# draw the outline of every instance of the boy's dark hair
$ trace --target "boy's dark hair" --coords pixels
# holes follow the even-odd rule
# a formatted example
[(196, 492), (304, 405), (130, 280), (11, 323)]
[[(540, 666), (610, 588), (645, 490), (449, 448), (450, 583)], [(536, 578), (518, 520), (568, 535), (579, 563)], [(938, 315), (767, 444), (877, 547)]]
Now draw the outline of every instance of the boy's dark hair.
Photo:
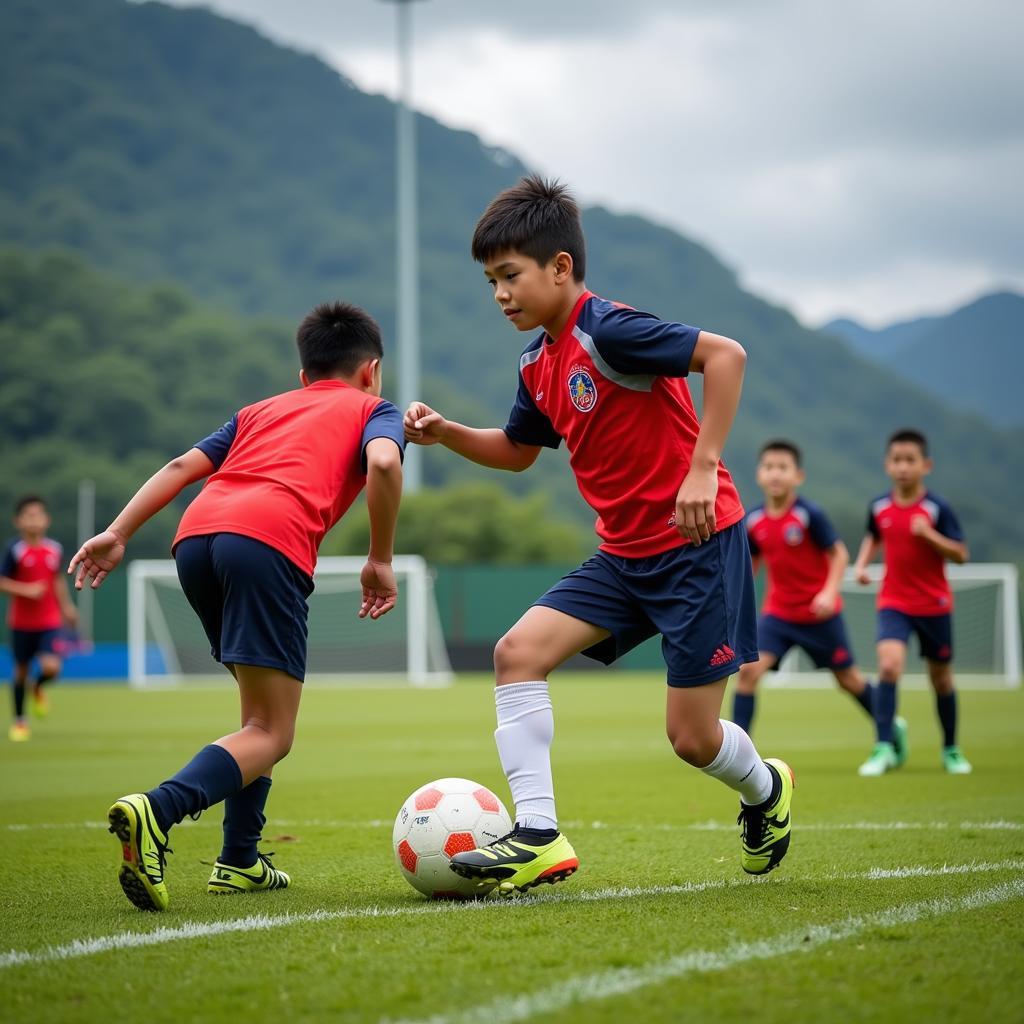
[(14, 515), (17, 516), (28, 506), (34, 504), (38, 504), (48, 511), (47, 503), (41, 496), (34, 494), (27, 494), (20, 497), (16, 502), (14, 508)]
[(515, 250), (544, 266), (559, 252), (565, 251), (573, 258), (573, 279), (581, 283), (585, 276), (585, 244), (578, 206), (567, 186), (553, 179), (548, 181), (536, 174), (521, 178), (516, 185), (506, 189), (491, 201), (476, 225), (471, 246), (472, 258), (479, 263), (485, 263), (494, 255), (507, 250)]
[(919, 447), (923, 457), (927, 458), (929, 454), (928, 446), (928, 442), (924, 434), (918, 430), (913, 428), (903, 428), (893, 433), (888, 440), (886, 447), (886, 451), (895, 443), (914, 443)]
[(802, 453), (799, 447), (793, 442), (786, 439), (779, 438), (767, 441), (762, 446), (759, 453), (759, 458), (769, 451), (779, 451), (789, 453), (793, 458), (797, 468), (802, 468)]
[(312, 382), (338, 374), (349, 375), (366, 359), (382, 358), (383, 350), (380, 328), (374, 319), (362, 309), (352, 304), (338, 301), (318, 305), (303, 319), (297, 331), (296, 339), (301, 367)]

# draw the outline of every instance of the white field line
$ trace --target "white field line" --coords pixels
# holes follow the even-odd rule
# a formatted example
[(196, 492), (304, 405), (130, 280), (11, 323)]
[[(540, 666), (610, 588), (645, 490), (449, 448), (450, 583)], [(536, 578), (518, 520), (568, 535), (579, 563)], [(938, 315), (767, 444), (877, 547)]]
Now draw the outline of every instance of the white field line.
[(516, 997), (506, 997), (450, 1014), (441, 1014), (401, 1024), (511, 1024), (518, 1021), (542, 1019), (544, 1015), (582, 1004), (615, 997), (691, 974), (718, 971), (753, 961), (770, 959), (789, 954), (812, 951), (824, 945), (849, 939), (871, 929), (895, 927), (1024, 898), (1024, 877), (958, 898), (943, 898), (893, 906), (878, 912), (805, 927), (766, 939), (734, 943), (720, 950), (708, 949), (693, 951), (633, 968), (617, 968), (573, 977), (544, 989)]
[(189, 922), (173, 927), (159, 927), (151, 931), (132, 932), (74, 940), (64, 945), (43, 947), (36, 950), (12, 950), (0, 954), (0, 970), (26, 964), (35, 965), (80, 958), (115, 950), (124, 950), (235, 932), (270, 930), (300, 924), (342, 920), (430, 916), (495, 911), (569, 903), (587, 903), (623, 899), (692, 894), (707, 891), (763, 885), (787, 885), (795, 883), (852, 880), (875, 880), (908, 877), (928, 877), (1024, 870), (1024, 860), (1014, 859), (995, 862), (974, 862), (966, 864), (888, 868), (873, 868), (866, 872), (794, 877), (734, 879), (716, 879), (672, 885), (645, 887), (616, 887), (594, 890), (559, 892), (522, 899), (502, 900), (497, 898), (469, 903), (429, 903), (396, 907), (368, 907), (275, 915), (259, 914), (226, 921)]
[[(800, 831), (891, 831), (936, 830), (1024, 831), (1024, 823), (998, 819), (989, 821), (929, 822), (888, 821), (826, 822), (809, 823), (802, 821), (797, 826)], [(568, 831), (588, 829), (595, 830), (661, 831), (734, 832), (737, 828), (735, 822), (708, 821), (691, 823), (610, 823), (595, 821), (570, 820), (563, 822), (561, 827)], [(361, 830), (392, 827), (393, 821), (380, 819), (356, 820), (304, 819), (272, 819), (272, 828), (294, 828), (315, 827)], [(20, 832), (87, 829), (108, 830), (107, 823), (95, 820), (82, 822), (10, 823), (2, 825), (5, 831), (16, 833)], [(221, 827), (221, 822), (213, 815), (194, 822), (186, 819), (177, 828)]]

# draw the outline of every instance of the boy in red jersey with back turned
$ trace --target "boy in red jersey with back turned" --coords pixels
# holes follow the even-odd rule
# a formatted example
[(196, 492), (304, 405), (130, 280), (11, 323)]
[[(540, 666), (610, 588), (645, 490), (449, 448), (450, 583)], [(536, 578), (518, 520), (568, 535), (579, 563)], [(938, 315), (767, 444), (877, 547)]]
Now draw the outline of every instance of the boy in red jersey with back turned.
[[(757, 685), (765, 673), (776, 668), (791, 647), (802, 647), (817, 668), (830, 670), (840, 686), (849, 693), (873, 722), (873, 689), (857, 667), (842, 615), (840, 585), (850, 556), (823, 510), (797, 493), (805, 478), (800, 449), (790, 440), (776, 439), (762, 445), (757, 468), (757, 482), (765, 495), (765, 502), (749, 512), (745, 521), (756, 571), (762, 561), (767, 571), (767, 587), (758, 629), (759, 661), (740, 668), (733, 704), (733, 720), (750, 733), (755, 707)], [(905, 724), (898, 718), (892, 723), (892, 738), (898, 760), (905, 749)]]
[(936, 699), (936, 709), (943, 737), (942, 763), (949, 774), (968, 774), (973, 769), (957, 745), (957, 701), (952, 672), (952, 595), (944, 568), (946, 558), (960, 564), (967, 561), (968, 551), (958, 519), (945, 501), (927, 489), (923, 480), (932, 469), (926, 437), (918, 430), (904, 429), (892, 434), (886, 448), (885, 469), (895, 488), (873, 501), (868, 509), (867, 531), (854, 566), (859, 583), (868, 584), (867, 567), (880, 547), (884, 547), (885, 573), (878, 596), (877, 648), (879, 679), (876, 689), (875, 710), (879, 741), (870, 759), (859, 769), (862, 775), (879, 776), (897, 765), (898, 760), (892, 744), (897, 685), (904, 669), (909, 636), (916, 633)]
[[(600, 551), (543, 595), (496, 645), (495, 654), (498, 753), (516, 806), (516, 829), (497, 843), (452, 857), (451, 868), (465, 877), (497, 882), (505, 893), (559, 880), (578, 869), (577, 855), (557, 826), (550, 757), (554, 721), (547, 681), (549, 673), (579, 651), (607, 664), (659, 632), (668, 672), (667, 733), (677, 755), (741, 794), (741, 864), (755, 875), (775, 868), (789, 847), (792, 771), (781, 761), (763, 762), (744, 730), (719, 718), (728, 675), (757, 657), (755, 607), (742, 504), (720, 456), (740, 398), (746, 354), (736, 342), (594, 296), (584, 284), (585, 247), (577, 206), (564, 186), (528, 176), (493, 200), (478, 222), (471, 247), (506, 318), (520, 332), (541, 330), (519, 358), (517, 395), (504, 429), (475, 429), (453, 422), (419, 402), (405, 413), (406, 438), (422, 444), (440, 443), (473, 462), (517, 472), (533, 464), (542, 447), (556, 448), (565, 439), (579, 490), (596, 513)], [(692, 369), (704, 373), (704, 420), (698, 421), (684, 378)]]
[(150, 791), (125, 796), (111, 806), (107, 819), (124, 852), (118, 878), (128, 899), (142, 910), (165, 910), (169, 899), (163, 878), (169, 828), (223, 800), (225, 805), (223, 846), (206, 888), (209, 893), (237, 893), (286, 888), (291, 880), (258, 851), (273, 767), (291, 748), (305, 670), (308, 602), (319, 543), (366, 485), (371, 534), (369, 555), (362, 572), (360, 617), (378, 618), (393, 608), (398, 594), (391, 565), (395, 527), (401, 494), (403, 438), (400, 411), (380, 398), (382, 342), (377, 324), (359, 308), (335, 302), (319, 306), (301, 323), (297, 335), (302, 387), (244, 408), (219, 430), (161, 469), (144, 485), (106, 531), (86, 542), (71, 561), (78, 589), (88, 577), (95, 588), (123, 558), (128, 538), (190, 483), (210, 477), (182, 517), (173, 545), (179, 580), (210, 641), (213, 657), (229, 668), (240, 689), (242, 728), (205, 747), (177, 774)]
[(70, 598), (66, 580), (60, 573), (63, 556), (61, 544), (46, 536), (51, 521), (45, 501), (37, 495), (25, 495), (15, 505), (14, 525), (20, 536), (8, 544), (0, 563), (0, 591), (10, 595), (8, 618), (14, 667), (12, 680), (14, 719), (8, 733), (10, 741), (19, 742), (29, 740), (31, 733), (25, 714), (26, 685), (33, 661), (38, 663), (38, 673), (33, 686), (33, 705), (35, 713), (41, 717), (48, 713), (49, 701), (44, 687), (58, 677), (62, 667), (62, 660), (56, 645), (62, 625), (74, 626), (77, 622), (77, 610)]

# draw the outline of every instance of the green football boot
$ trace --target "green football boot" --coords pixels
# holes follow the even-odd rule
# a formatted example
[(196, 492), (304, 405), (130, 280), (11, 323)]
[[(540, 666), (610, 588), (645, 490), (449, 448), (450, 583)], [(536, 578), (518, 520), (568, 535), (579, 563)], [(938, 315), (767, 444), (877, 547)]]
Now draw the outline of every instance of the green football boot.
[(478, 880), (481, 887), (497, 885), (500, 894), (505, 897), (545, 883), (555, 883), (566, 879), (578, 869), (579, 862), (573, 849), (564, 835), (553, 830), (537, 830), (521, 828), (517, 825), (509, 834), (486, 846), (454, 855), (450, 862), (451, 870), (461, 877)]
[(791, 768), (784, 762), (778, 759), (771, 758), (764, 760), (772, 775), (773, 787), (770, 796), (763, 804), (751, 806), (742, 803), (737, 822), (742, 826), (741, 839), (741, 866), (746, 873), (759, 875), (767, 873), (777, 867), (786, 854), (790, 845), (791, 817), (790, 810), (795, 781)]
[(218, 860), (215, 864), (207, 886), (207, 892), (211, 894), (232, 894), (274, 890), (287, 888), (290, 884), (290, 876), (272, 865), (269, 858), (274, 855), (260, 853), (256, 862), (253, 866), (244, 869), (225, 864)]
[(953, 746), (945, 747), (942, 752), (942, 762), (946, 772), (950, 774), (954, 774), (958, 775), (969, 774), (973, 771), (972, 765), (963, 755), (958, 746), (954, 745)]
[(899, 766), (898, 758), (893, 743), (879, 742), (874, 745), (870, 756), (858, 769), (858, 774), (862, 777), (878, 777)]
[(148, 797), (143, 794), (133, 794), (121, 798), (113, 804), (108, 813), (109, 831), (116, 836), (122, 847), (122, 862), (118, 875), (121, 886), (129, 900), (139, 909), (149, 911), (162, 911), (167, 908), (169, 896), (163, 880), (166, 854), (171, 852), (167, 844), (167, 839), (158, 826)]
[(909, 745), (908, 726), (906, 720), (899, 716), (893, 718), (892, 729), (892, 744), (896, 762), (895, 767), (900, 768), (906, 763), (910, 750)]

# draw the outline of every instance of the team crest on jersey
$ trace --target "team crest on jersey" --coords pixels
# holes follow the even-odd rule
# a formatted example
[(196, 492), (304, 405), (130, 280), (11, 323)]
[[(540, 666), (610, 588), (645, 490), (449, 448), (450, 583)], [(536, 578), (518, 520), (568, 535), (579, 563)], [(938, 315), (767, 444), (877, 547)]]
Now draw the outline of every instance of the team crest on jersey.
[(571, 368), (567, 382), (570, 398), (574, 406), (580, 411), (586, 413), (592, 411), (596, 404), (598, 395), (596, 385), (592, 377), (585, 367), (577, 365)]
[(804, 537), (804, 532), (800, 525), (793, 523), (786, 526), (783, 534), (786, 544), (790, 546), (798, 546), (802, 541)]

